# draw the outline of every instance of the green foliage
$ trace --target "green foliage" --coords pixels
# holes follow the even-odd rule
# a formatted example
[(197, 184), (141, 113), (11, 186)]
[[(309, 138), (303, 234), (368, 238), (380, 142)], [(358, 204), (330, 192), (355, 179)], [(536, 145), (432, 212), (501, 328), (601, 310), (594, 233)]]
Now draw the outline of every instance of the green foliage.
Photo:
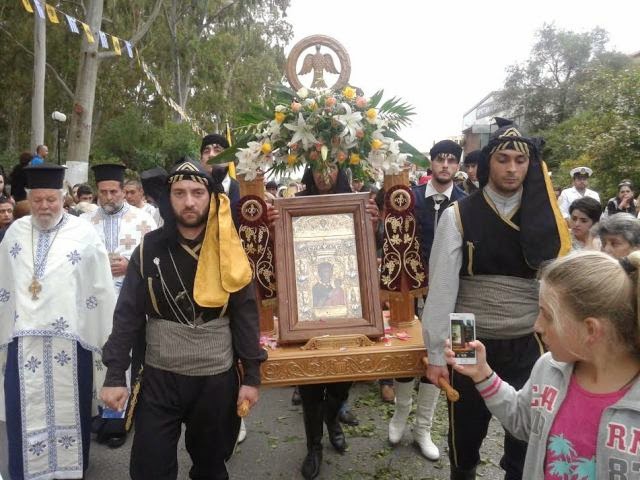
[(551, 24), (545, 24), (536, 34), (536, 42), (533, 47), (529, 59), (523, 64), (510, 66), (503, 90), (498, 99), (509, 109), (518, 114), (524, 114), (526, 125), (530, 131), (537, 132), (567, 120), (575, 114), (582, 100), (582, 95), (579, 87), (590, 77), (592, 71), (601, 67), (606, 67), (619, 69), (629, 63), (629, 58), (619, 53), (607, 51), (608, 33), (599, 27), (588, 32), (578, 33), (557, 28)]
[[(164, 0), (161, 12), (148, 32), (136, 46), (141, 56), (157, 77), (165, 93), (179, 103), (200, 126), (208, 131), (222, 131), (226, 120), (234, 124), (236, 115), (265, 97), (265, 84), (280, 83), (284, 64), (284, 47), (292, 37), (292, 27), (285, 19), (290, 0), (196, 1)], [(187, 154), (198, 156), (199, 139), (160, 98), (136, 61), (128, 58), (124, 51), (122, 56), (103, 58), (99, 69), (92, 126), (92, 161), (122, 161), (135, 170), (171, 163), (179, 156)], [(33, 24), (37, 16), (26, 12), (19, 1), (0, 2), (0, 70), (0, 90), (11, 93), (0, 97), (0, 165), (15, 165), (20, 151), (29, 149), (33, 57), (29, 53), (33, 48)], [(50, 147), (51, 157), (55, 158), (55, 127), (50, 117), (52, 110), (60, 110), (69, 116), (73, 107), (72, 98), (80, 60), (81, 36), (69, 32), (65, 21), (57, 25), (47, 22), (47, 71), (45, 91), (45, 141)], [(149, 15), (158, 0), (113, 0), (105, 3), (101, 29), (125, 39), (129, 39)], [(57, 7), (79, 19), (84, 19), (83, 2), (63, 2)], [(65, 162), (66, 128), (63, 124), (62, 161)]]
[(590, 78), (580, 89), (581, 100), (578, 114), (543, 133), (547, 140), (545, 158), (550, 159), (550, 165), (558, 167), (558, 176), (569, 183), (568, 172), (572, 167), (583, 164), (591, 167), (595, 173), (592, 184), (606, 198), (614, 196), (619, 182), (624, 178), (631, 178), (635, 185), (640, 185), (640, 66), (635, 65), (619, 71), (605, 68), (594, 71)]

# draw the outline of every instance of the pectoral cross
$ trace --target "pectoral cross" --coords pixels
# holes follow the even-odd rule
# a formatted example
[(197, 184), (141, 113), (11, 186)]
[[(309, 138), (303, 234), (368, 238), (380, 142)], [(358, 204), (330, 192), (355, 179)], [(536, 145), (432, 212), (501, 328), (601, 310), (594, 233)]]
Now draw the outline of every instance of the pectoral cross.
[(32, 295), (32, 300), (37, 300), (39, 299), (38, 294), (42, 291), (42, 287), (40, 283), (34, 276), (28, 289), (29, 291)]
[(129, 249), (137, 244), (136, 240), (132, 238), (130, 234), (126, 234), (124, 238), (120, 241), (120, 245), (124, 245), (128, 249)]

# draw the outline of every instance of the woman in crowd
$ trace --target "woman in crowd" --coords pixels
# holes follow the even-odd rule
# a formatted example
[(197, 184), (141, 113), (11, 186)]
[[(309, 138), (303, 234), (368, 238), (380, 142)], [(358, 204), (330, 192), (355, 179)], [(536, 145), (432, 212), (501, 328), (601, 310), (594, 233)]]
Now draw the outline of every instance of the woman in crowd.
[(603, 218), (595, 229), (595, 234), (599, 236), (602, 246), (602, 251), (616, 258), (621, 258), (627, 256), (633, 252), (640, 249), (640, 220), (632, 215), (627, 213), (621, 213), (609, 217)]
[(572, 242), (572, 250), (591, 249), (600, 250), (599, 241), (597, 237), (594, 238), (590, 233), (593, 226), (597, 224), (601, 215), (601, 206), (598, 201), (590, 197), (585, 196), (572, 202), (569, 208)]
[(637, 215), (637, 203), (634, 197), (634, 190), (632, 182), (626, 179), (619, 183), (617, 196), (609, 200), (604, 212), (607, 217), (619, 213), (628, 213), (633, 215)]
[(447, 361), (457, 371), (470, 377), (490, 410), (515, 437), (528, 442), (524, 471), (527, 478), (533, 480), (571, 478), (598, 479), (627, 477), (619, 472), (632, 472), (637, 465), (640, 452), (640, 347), (637, 308), (637, 273), (631, 277), (625, 269), (632, 270), (640, 265), (640, 253), (635, 253), (623, 263), (599, 252), (583, 251), (570, 254), (551, 263), (542, 271), (540, 291), (540, 312), (534, 327), (550, 350), (537, 361), (525, 386), (519, 392), (500, 379), (486, 362), (485, 349), (480, 341), (469, 342), (477, 354), (477, 365), (456, 365), (454, 351), (446, 349)]

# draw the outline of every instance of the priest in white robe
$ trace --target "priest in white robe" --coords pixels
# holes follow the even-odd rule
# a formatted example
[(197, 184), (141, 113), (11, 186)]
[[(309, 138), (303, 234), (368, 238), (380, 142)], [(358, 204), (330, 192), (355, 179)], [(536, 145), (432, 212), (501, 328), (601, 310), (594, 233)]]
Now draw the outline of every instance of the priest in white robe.
[(91, 223), (103, 242), (109, 254), (115, 292), (119, 294), (130, 257), (135, 248), (139, 245), (143, 236), (147, 233), (157, 228), (156, 221), (146, 212), (125, 202), (124, 177), (125, 166), (115, 164), (100, 164), (92, 167), (95, 177), (98, 193), (98, 201), (99, 207), (96, 211), (84, 214), (80, 217)]
[(84, 221), (63, 212), (63, 167), (47, 164), (26, 168), (28, 194), (33, 214), (13, 222), (0, 247), (0, 377), (0, 393), (0, 420), (6, 421), (8, 441), (10, 478), (14, 480), (29, 479), (45, 480), (82, 478), (88, 466), (91, 415), (96, 406), (96, 386), (103, 383), (105, 370), (101, 358), (101, 349), (111, 330), (115, 299), (107, 252), (96, 233)]

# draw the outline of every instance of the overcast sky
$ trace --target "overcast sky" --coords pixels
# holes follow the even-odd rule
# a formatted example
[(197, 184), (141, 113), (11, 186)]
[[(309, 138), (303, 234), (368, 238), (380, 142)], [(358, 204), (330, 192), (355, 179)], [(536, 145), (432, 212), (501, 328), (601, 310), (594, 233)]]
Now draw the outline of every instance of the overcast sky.
[(404, 129), (400, 135), (422, 151), (428, 150), (435, 141), (461, 133), (462, 116), (486, 95), (502, 86), (507, 66), (527, 59), (534, 41), (534, 33), (545, 23), (554, 23), (560, 28), (582, 32), (601, 26), (610, 34), (610, 47), (626, 53), (640, 51), (640, 2), (636, 0), (579, 1), (571, 0), (548, 0), (505, 2), (488, 1), (428, 0), (292, 0), (288, 18), (295, 31), (289, 49), (302, 38), (315, 34), (329, 35), (344, 45), (350, 55), (352, 68), (350, 84), (361, 87), (369, 96), (379, 89), (385, 89), (385, 97), (400, 96), (416, 107), (417, 114), (411, 127)]

